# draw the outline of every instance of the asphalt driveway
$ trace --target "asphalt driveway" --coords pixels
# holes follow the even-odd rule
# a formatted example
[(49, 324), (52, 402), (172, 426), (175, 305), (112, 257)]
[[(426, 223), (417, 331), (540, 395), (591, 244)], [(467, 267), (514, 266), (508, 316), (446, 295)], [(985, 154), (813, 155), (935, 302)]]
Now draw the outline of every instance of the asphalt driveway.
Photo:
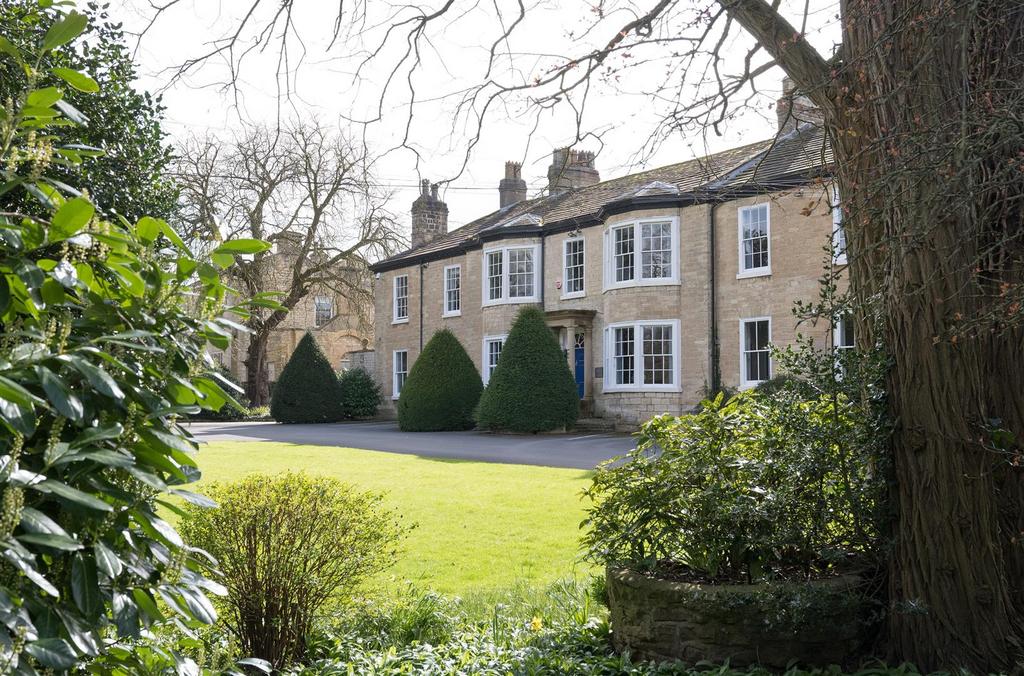
[(500, 435), (474, 431), (460, 432), (402, 433), (395, 422), (373, 422), (333, 424), (287, 425), (270, 422), (246, 423), (192, 423), (187, 427), (201, 442), (224, 441), (266, 441), (355, 448), (416, 455), (437, 458), (585, 469), (591, 469), (603, 461), (634, 449), (633, 438), (625, 434)]

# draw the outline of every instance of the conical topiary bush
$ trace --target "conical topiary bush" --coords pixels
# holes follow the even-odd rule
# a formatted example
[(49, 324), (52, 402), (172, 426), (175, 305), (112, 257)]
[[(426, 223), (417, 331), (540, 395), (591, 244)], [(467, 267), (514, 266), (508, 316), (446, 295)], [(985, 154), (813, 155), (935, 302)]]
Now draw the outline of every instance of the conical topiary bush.
[(275, 420), (282, 423), (316, 423), (337, 422), (344, 418), (341, 387), (338, 378), (326, 356), (320, 348), (312, 334), (307, 332), (301, 340), (277, 380), (271, 400), (270, 413)]
[(397, 408), (400, 430), (405, 431), (435, 431), (472, 429), (475, 425), (473, 414), (483, 389), (481, 378), (469, 356), (459, 341), (450, 330), (442, 329), (434, 334), (413, 365), (402, 388)]
[(477, 419), (481, 427), (519, 432), (538, 432), (572, 427), (578, 417), (579, 403), (576, 384), (563, 352), (550, 328), (546, 325), (542, 311), (534, 307), (527, 307), (520, 311), (505, 342), (497, 365), (481, 398)]

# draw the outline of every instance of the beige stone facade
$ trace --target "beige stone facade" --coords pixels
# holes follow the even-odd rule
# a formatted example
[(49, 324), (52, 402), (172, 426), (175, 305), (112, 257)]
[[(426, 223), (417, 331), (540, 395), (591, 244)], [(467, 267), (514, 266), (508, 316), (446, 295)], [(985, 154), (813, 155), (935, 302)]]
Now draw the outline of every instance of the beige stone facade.
[[(373, 346), (373, 306), (357, 307), (343, 295), (329, 288), (317, 288), (312, 290), (290, 311), (285, 319), (272, 331), (267, 348), (269, 379), (273, 384), (306, 331), (313, 333), (334, 368), (340, 370), (350, 366), (353, 354)], [(250, 341), (247, 333), (237, 332), (228, 350), (215, 352), (214, 358), (224, 365), (240, 383), (244, 383), (247, 375), (245, 361)], [(278, 280), (272, 287), (281, 290), (285, 290), (295, 261), (294, 254), (279, 245), (279, 250), (271, 257), (270, 266), (273, 277)]]
[[(835, 229), (826, 182), (803, 177), (787, 189), (730, 191), (708, 199), (666, 191), (659, 197), (602, 202), (596, 216), (565, 221), (524, 218), (542, 210), (546, 197), (520, 206), (518, 215), (498, 212), (467, 237), (449, 233), (450, 243), (438, 242), (375, 266), (376, 372), (390, 406), (397, 395), (396, 351), (400, 370), (409, 368), (435, 331), (449, 327), (487, 380), (489, 340), (506, 336), (518, 309), (528, 303), (541, 306), (566, 351), (568, 364), (581, 382), (583, 412), (629, 426), (661, 413), (682, 413), (699, 403), (720, 373), (719, 386), (739, 389), (776, 372), (757, 355), (765, 339), (778, 346), (788, 345), (801, 333), (828, 347), (833, 332), (830, 326), (797, 326), (792, 310), (795, 300), (815, 301)], [(510, 287), (522, 281), (503, 278), (505, 301), (489, 303), (488, 256), (503, 249), (527, 253), (538, 285), (532, 297), (507, 303)], [(582, 241), (583, 292), (570, 293), (566, 265), (567, 245), (578, 258)], [(446, 312), (445, 272), (458, 265), (460, 284), (460, 312)], [(396, 277), (407, 279), (406, 317), (396, 319)], [(632, 235), (632, 257), (615, 255), (617, 239)], [(757, 243), (741, 248), (741, 212), (749, 235), (758, 234)], [(749, 344), (744, 345), (742, 321), (761, 321), (748, 327)], [(631, 268), (635, 280), (618, 282)], [(511, 261), (505, 254), (503, 276)], [(580, 191), (600, 190), (601, 183)], [(741, 270), (741, 260), (754, 270)]]

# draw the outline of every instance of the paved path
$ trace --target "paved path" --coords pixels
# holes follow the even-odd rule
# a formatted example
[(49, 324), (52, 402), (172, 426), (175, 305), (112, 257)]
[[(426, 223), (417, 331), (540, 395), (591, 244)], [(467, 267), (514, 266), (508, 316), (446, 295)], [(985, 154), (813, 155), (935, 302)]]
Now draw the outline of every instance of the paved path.
[(601, 434), (529, 435), (500, 435), (477, 432), (402, 433), (394, 422), (343, 423), (339, 424), (284, 425), (271, 422), (248, 423), (192, 423), (188, 427), (200, 441), (269, 441), (365, 449), (440, 458), (586, 469), (591, 469), (604, 460), (626, 453), (634, 447), (632, 436)]

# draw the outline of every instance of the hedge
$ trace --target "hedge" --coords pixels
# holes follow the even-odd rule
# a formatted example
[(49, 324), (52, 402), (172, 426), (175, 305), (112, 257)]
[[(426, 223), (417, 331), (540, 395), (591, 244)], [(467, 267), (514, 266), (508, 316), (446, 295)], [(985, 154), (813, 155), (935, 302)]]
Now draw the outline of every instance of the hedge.
[(481, 395), (483, 387), (479, 373), (462, 345), (450, 330), (442, 329), (434, 334), (414, 364), (401, 391), (397, 409), (400, 429), (404, 431), (435, 431), (472, 429), (475, 425), (473, 414)]
[(270, 410), (272, 418), (282, 423), (315, 423), (336, 422), (344, 419), (345, 413), (342, 403), (342, 389), (337, 376), (312, 334), (307, 332), (298, 345), (280, 375), (273, 390)]
[(489, 429), (522, 432), (540, 432), (572, 427), (578, 417), (579, 401), (576, 384), (564, 354), (550, 328), (546, 325), (542, 311), (534, 307), (527, 307), (520, 311), (505, 342), (497, 365), (481, 398), (477, 420), (481, 426)]

